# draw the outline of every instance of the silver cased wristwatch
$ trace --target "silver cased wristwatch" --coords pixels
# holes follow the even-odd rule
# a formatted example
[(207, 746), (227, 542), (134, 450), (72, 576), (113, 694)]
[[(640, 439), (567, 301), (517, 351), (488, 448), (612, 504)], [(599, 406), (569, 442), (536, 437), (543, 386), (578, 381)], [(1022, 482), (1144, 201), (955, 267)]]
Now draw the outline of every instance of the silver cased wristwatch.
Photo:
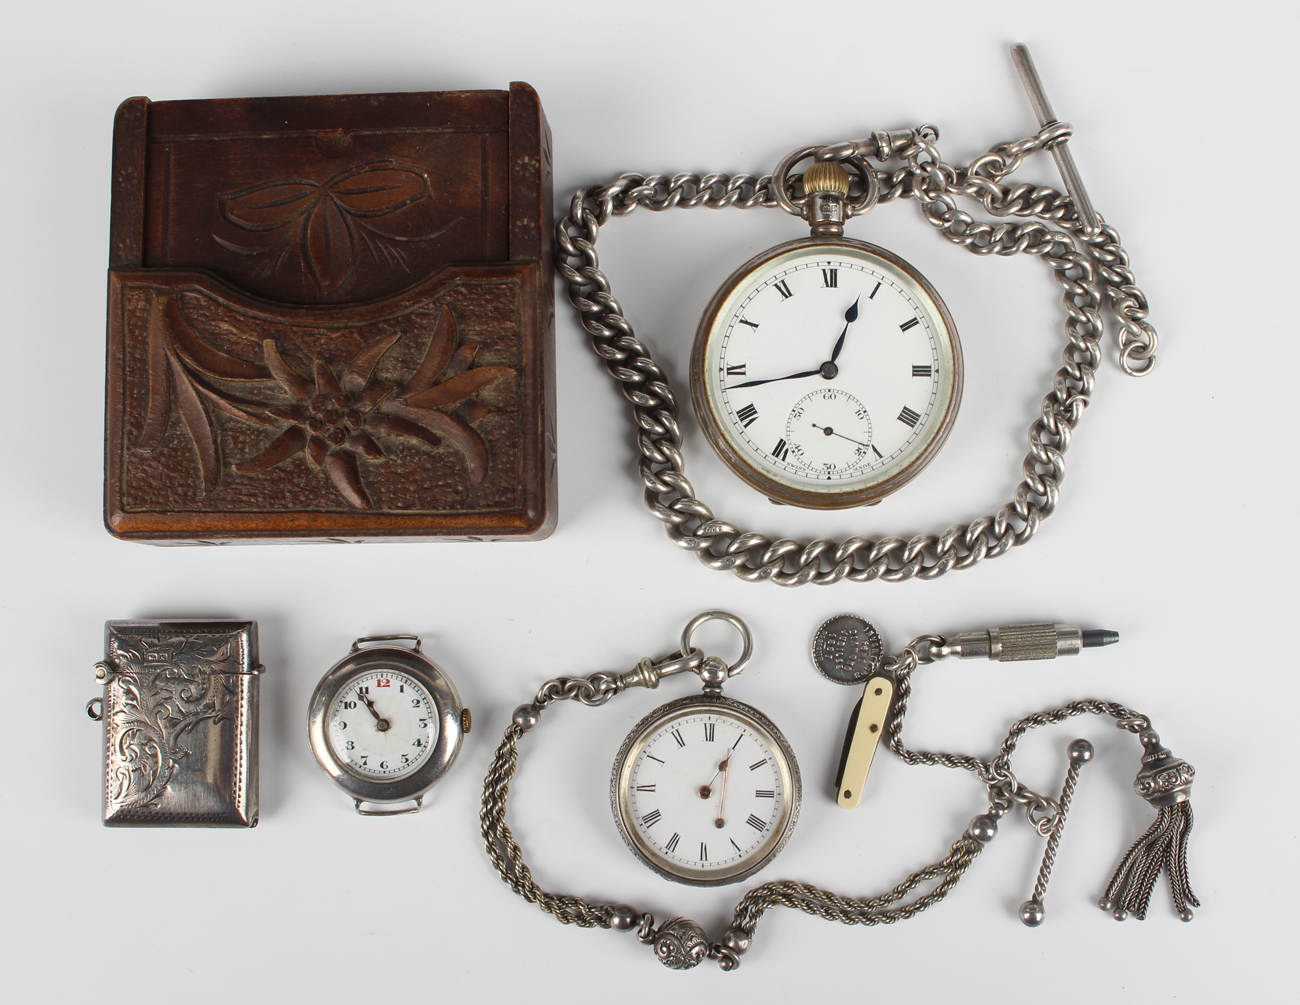
[[(419, 812), (425, 794), (449, 771), (459, 754), (464, 734), (470, 731), (471, 718), (449, 676), (422, 652), (422, 641), (415, 634), (358, 638), (347, 656), (328, 671), (317, 686), (309, 705), (308, 734), (314, 755), (328, 776), (353, 799), (358, 813), (372, 817)], [(331, 740), (331, 730), (337, 731), (345, 705), (355, 707), (357, 703), (345, 701), (347, 695), (359, 689), (358, 681), (375, 676), (411, 684), (415, 698), (403, 694), (399, 699), (417, 704), (416, 714), (432, 712), (433, 722), (425, 724), (426, 735), (433, 734), (418, 763), (408, 771), (398, 768), (391, 777), (383, 777), (347, 758)], [(410, 642), (412, 646), (374, 644)], [(414, 803), (399, 809), (389, 808), (401, 803)], [(363, 708), (354, 712), (364, 722)], [(376, 706), (367, 700), (363, 703), (374, 710)], [(375, 711), (376, 721), (384, 722)]]

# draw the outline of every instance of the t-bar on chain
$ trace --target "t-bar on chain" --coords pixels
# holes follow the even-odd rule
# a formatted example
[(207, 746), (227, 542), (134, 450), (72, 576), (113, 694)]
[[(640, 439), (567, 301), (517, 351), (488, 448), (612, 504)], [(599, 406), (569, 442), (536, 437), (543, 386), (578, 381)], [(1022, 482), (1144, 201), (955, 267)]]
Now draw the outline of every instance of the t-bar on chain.
[[(1063, 171), (1071, 196), (1047, 187), (1001, 184), (1031, 153), (1047, 149), (1064, 165), (1072, 127), (1055, 120), (1025, 51), (1015, 55), (1043, 127), (1036, 136), (998, 145), (963, 168), (943, 163), (935, 145), (939, 133), (931, 126), (876, 132), (870, 138), (807, 149), (806, 157), (844, 161), (862, 178), (875, 179), (876, 198), (859, 204), (915, 198), (926, 220), (948, 239), (978, 255), (1030, 253), (1045, 262), (1063, 292), (1066, 343), (1061, 364), (1028, 432), (1029, 448), (1013, 498), (995, 513), (952, 525), (939, 534), (803, 541), (771, 538), (720, 519), (697, 497), (685, 474), (678, 402), (666, 376), (634, 332), (600, 267), (595, 245), (601, 226), (640, 207), (660, 212), (671, 208), (774, 207), (801, 202), (801, 174), (786, 172), (782, 180), (745, 174), (622, 175), (606, 187), (578, 189), (557, 229), (556, 266), (596, 350), (634, 409), (646, 506), (663, 523), (671, 540), (709, 566), (751, 581), (769, 580), (783, 586), (853, 581), (931, 579), (1000, 555), (1030, 540), (1057, 505), (1071, 436), (1090, 400), (1101, 355), (1102, 303), (1108, 303), (1118, 322), (1119, 362), (1129, 375), (1143, 376), (1154, 367), (1157, 337), (1117, 232), (1092, 211), (1072, 163)], [(978, 221), (956, 207), (957, 194), (975, 200), (994, 216), (1034, 218), (1026, 223)]]

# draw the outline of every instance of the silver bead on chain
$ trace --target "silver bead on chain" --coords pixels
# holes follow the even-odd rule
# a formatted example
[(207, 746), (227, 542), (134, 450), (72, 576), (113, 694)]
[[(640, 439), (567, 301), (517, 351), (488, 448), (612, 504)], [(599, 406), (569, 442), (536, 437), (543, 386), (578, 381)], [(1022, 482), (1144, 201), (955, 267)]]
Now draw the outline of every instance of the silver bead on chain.
[[(694, 552), (702, 563), (750, 581), (769, 580), (783, 586), (853, 581), (931, 579), (1000, 555), (1028, 541), (1057, 506), (1070, 437), (1092, 395), (1103, 331), (1102, 306), (1107, 301), (1118, 322), (1119, 363), (1133, 377), (1152, 371), (1158, 336), (1148, 321), (1147, 300), (1136, 284), (1117, 231), (1102, 222), (1094, 233), (1082, 226), (1071, 198), (1049, 187), (1000, 184), (1032, 152), (1051, 149), (1070, 137), (1070, 125), (1054, 121), (1032, 137), (998, 145), (962, 169), (942, 162), (934, 143), (939, 135), (933, 126), (874, 134), (871, 139), (830, 145), (814, 152), (816, 158), (849, 161), (858, 170), (875, 171), (881, 201), (916, 198), (926, 220), (951, 241), (978, 255), (1030, 253), (1042, 259), (1063, 291), (1067, 344), (1051, 390), (1028, 431), (1029, 449), (1014, 498), (996, 512), (935, 534), (808, 541), (774, 539), (715, 518), (711, 509), (697, 498), (685, 474), (678, 403), (664, 373), (634, 333), (599, 266), (595, 245), (601, 226), (641, 206), (658, 212), (672, 208), (777, 207), (771, 176), (684, 173), (671, 176), (626, 173), (604, 188), (578, 190), (556, 230), (556, 266), (596, 350), (634, 408), (646, 505), (679, 547)], [(1034, 217), (1029, 223), (979, 221), (956, 207), (957, 194), (974, 200), (995, 217)], [(897, 158), (903, 164), (892, 172), (867, 165), (866, 153), (883, 162)], [(790, 174), (786, 188), (794, 192), (802, 176)]]

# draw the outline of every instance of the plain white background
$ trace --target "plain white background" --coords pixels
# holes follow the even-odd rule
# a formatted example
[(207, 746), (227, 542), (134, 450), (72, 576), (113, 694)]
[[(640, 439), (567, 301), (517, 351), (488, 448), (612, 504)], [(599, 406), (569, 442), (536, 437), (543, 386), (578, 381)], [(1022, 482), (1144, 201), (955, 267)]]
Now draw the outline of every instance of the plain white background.
[[(1, 609), (5, 813), (0, 828), (0, 985), (9, 1001), (662, 1001), (669, 994), (722, 1003), (838, 997), (911, 1001), (1284, 1000), (1294, 994), (1297, 805), (1294, 798), (1296, 482), (1293, 168), (1296, 11), (1283, 3), (784, 4), (172, 2), (26, 5), (7, 14), (0, 108), (4, 406)], [(165, 99), (535, 85), (554, 131), (556, 199), (625, 171), (766, 171), (791, 147), (932, 121), (953, 164), (1036, 127), (1006, 49), (1029, 42), (1098, 209), (1121, 231), (1162, 337), (1157, 374), (1138, 382), (1120, 374), (1109, 334), (1094, 399), (1069, 450), (1061, 506), (1027, 547), (938, 581), (783, 590), (707, 570), (671, 546), (639, 502), (627, 409), (562, 301), (557, 315), (561, 525), (546, 543), (164, 549), (115, 541), (101, 527), (104, 306), (112, 111), (128, 95)], [(1079, 696), (1113, 697), (1150, 714), (1168, 744), (1198, 767), (1190, 874), (1204, 905), (1190, 926), (1176, 921), (1162, 880), (1146, 922), (1115, 923), (1093, 904), (1118, 858), (1153, 816), (1130, 788), (1139, 746), (1105, 721), (1074, 722), (1026, 739), (1017, 772), (1032, 787), (1056, 791), (1070, 738), (1090, 737), (1099, 756), (1084, 772), (1038, 931), (1017, 921), (1042, 849), (1022, 818), (1011, 819), (946, 903), (904, 925), (864, 930), (774, 909), (739, 972), (668, 973), (631, 937), (562, 927), (501, 884), (482, 850), (476, 823), (482, 776), (512, 709), (551, 675), (617, 669), (669, 652), (688, 617), (717, 606), (753, 625), (758, 655), (728, 692), (768, 711), (787, 734), (804, 768), (804, 811), (791, 843), (761, 878), (793, 878), (870, 896), (941, 855), (984, 801), (974, 777), (881, 758), (861, 809), (840, 812), (827, 789), (853, 695), (814, 675), (806, 651), (817, 623), (844, 610), (869, 616), (894, 648), (916, 635), (1045, 618), (1121, 630), (1120, 646), (1046, 664), (947, 663), (920, 673), (907, 730), (914, 745), (989, 754), (1016, 716)], [(874, 510), (825, 515), (774, 509), (726, 473), (686, 416), (688, 468), (699, 494), (723, 517), (776, 536), (931, 532), (997, 509), (1015, 488), (1027, 426), (1059, 362), (1062, 315), (1055, 286), (1037, 261), (975, 258), (934, 235), (911, 204), (884, 206), (849, 229), (910, 259), (942, 292), (964, 337), (967, 395), (948, 447), (918, 481)], [(99, 822), (100, 729), (83, 715), (106, 618), (193, 616), (256, 618), (264, 659), (261, 824), (254, 831), (106, 830)], [(417, 817), (363, 821), (317, 769), (305, 739), (305, 705), (317, 680), (359, 634), (418, 631), (477, 715), (459, 764)], [(607, 809), (608, 766), (626, 730), (655, 704), (691, 691), (680, 678), (597, 710), (562, 706), (525, 740), (511, 821), (540, 882), (553, 889), (698, 919), (717, 937), (744, 888), (696, 891), (662, 882), (626, 853)], [(697, 211), (627, 217), (601, 233), (602, 263), (632, 321), (684, 395), (688, 347), (704, 303), (737, 264), (802, 229), (780, 212)], [(1023, 176), (1056, 184), (1049, 159), (1037, 157)]]

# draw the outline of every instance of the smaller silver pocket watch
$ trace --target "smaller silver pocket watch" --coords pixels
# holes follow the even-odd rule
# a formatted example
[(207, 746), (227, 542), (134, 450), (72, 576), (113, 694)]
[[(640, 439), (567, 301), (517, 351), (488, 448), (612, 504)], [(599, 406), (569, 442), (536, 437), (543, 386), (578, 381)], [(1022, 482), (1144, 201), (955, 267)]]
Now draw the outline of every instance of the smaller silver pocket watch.
[[(463, 735), (470, 731), (471, 717), (446, 673), (423, 654), (421, 638), (413, 634), (357, 638), (348, 655), (325, 674), (311, 697), (307, 731), (313, 752), (324, 771), (352, 798), (360, 815), (381, 816), (418, 812), (425, 794), (450, 769), (460, 750)], [(413, 642), (413, 646), (371, 644)], [(366, 808), (389, 807), (404, 803), (414, 804), (400, 808)]]
[(694, 886), (719, 886), (738, 882), (763, 868), (783, 848), (793, 829), (800, 809), (801, 783), (796, 757), (779, 729), (753, 706), (722, 696), (722, 683), (745, 668), (752, 652), (752, 638), (743, 620), (716, 610), (695, 617), (683, 632), (680, 653), (692, 654), (691, 635), (706, 620), (724, 620), (741, 631), (744, 647), (739, 660), (729, 667), (718, 657), (704, 658), (695, 669), (704, 684), (703, 693), (666, 703), (645, 716), (624, 740), (615, 760), (611, 780), (611, 803), (616, 822), (627, 845), (644, 864), (667, 879)]

